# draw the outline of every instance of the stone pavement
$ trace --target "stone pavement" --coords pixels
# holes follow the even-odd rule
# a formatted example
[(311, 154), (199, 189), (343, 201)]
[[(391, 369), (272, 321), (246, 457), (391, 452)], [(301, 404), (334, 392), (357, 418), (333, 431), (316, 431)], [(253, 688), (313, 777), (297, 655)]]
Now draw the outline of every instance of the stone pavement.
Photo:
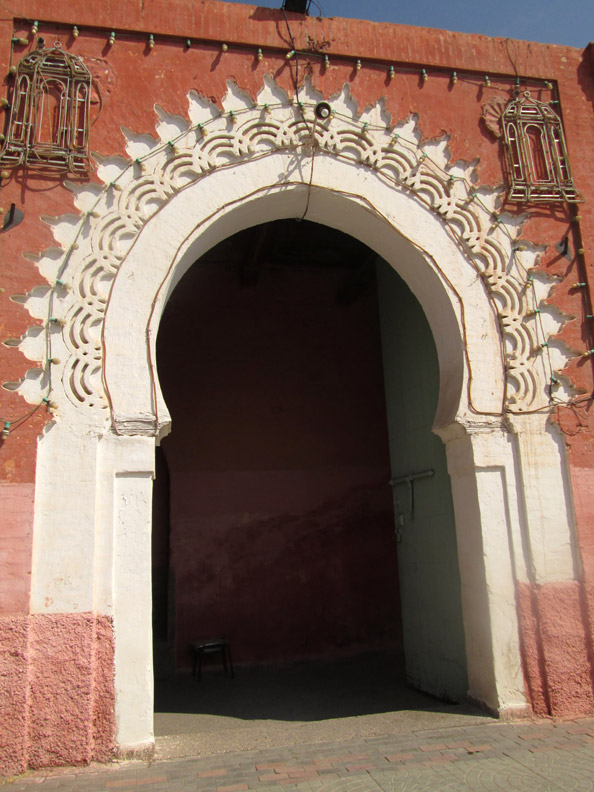
[(117, 762), (106, 766), (33, 772), (8, 782), (7, 792), (32, 792), (32, 788), (68, 790), (80, 792), (139, 792), (143, 790), (214, 792), (349, 792), (455, 792), (462, 790), (553, 792), (587, 792), (594, 789), (594, 718), (570, 721), (527, 721), (507, 724), (489, 720), (482, 723), (348, 741), (331, 742), (230, 753), (200, 758), (146, 762)]

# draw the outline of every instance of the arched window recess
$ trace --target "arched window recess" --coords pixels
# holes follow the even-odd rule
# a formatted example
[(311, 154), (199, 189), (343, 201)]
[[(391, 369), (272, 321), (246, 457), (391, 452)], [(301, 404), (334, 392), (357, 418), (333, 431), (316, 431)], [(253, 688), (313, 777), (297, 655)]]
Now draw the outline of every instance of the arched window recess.
[(548, 202), (559, 201), (578, 202), (582, 200), (573, 183), (561, 119), (550, 104), (533, 99), (528, 91), (513, 97), (506, 105), (501, 117), (501, 126), (508, 156), (510, 184), (508, 200), (514, 202)]
[(92, 76), (80, 57), (64, 52), (57, 41), (52, 48), (39, 48), (22, 58), (16, 69), (9, 126), (0, 158), (2, 166), (14, 167), (21, 165), (43, 170), (55, 170), (74, 173), (87, 173), (89, 160), (88, 144), (90, 99)]

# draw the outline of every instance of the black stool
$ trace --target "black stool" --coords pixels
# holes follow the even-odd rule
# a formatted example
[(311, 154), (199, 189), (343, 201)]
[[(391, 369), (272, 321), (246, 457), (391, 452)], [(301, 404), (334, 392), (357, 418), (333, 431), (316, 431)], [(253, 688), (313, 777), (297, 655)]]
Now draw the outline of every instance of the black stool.
[(234, 678), (234, 672), (231, 655), (231, 652), (228, 640), (224, 638), (213, 638), (192, 643), (191, 646), (193, 653), (193, 668), (192, 675), (195, 676), (198, 668), (198, 681), (201, 681), (202, 661), (204, 655), (217, 653), (221, 654), (225, 675), (230, 671), (231, 678)]

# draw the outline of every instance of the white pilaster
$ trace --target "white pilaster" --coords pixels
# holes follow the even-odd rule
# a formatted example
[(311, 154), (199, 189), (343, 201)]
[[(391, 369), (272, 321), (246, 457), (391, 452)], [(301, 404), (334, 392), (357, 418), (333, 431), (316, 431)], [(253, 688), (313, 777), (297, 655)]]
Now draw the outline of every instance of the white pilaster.
[(564, 441), (557, 427), (549, 422), (547, 414), (514, 415), (510, 420), (517, 448), (527, 541), (529, 570), (532, 582), (539, 584), (550, 582), (572, 580), (578, 577), (578, 558), (574, 542), (575, 531), (573, 506)]
[(154, 474), (154, 439), (145, 437), (112, 437), (102, 442), (101, 467), (104, 486), (110, 481), (108, 489), (101, 497), (113, 502), (113, 608), (115, 652), (116, 741), (121, 751), (136, 751), (150, 747), (154, 744), (153, 725), (152, 600), (151, 591), (151, 538), (152, 482)]
[(507, 431), (496, 425), (487, 425), (467, 429), (455, 425), (440, 433), (445, 440), (455, 513), (470, 696), (498, 714), (519, 714), (527, 710), (521, 662), (517, 613), (514, 557), (519, 539), (519, 517), (515, 484), (513, 446)]

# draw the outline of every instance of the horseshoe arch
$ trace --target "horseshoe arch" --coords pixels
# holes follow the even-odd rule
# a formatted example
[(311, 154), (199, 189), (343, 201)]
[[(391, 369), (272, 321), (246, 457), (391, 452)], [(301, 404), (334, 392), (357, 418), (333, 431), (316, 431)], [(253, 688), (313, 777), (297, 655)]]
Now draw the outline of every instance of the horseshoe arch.
[[(539, 472), (523, 465), (536, 444), (548, 469), (563, 470), (561, 452), (538, 408), (546, 404), (546, 375), (539, 357), (526, 277), (537, 251), (513, 252), (519, 229), (513, 218), (492, 218), (499, 198), (496, 191), (475, 188), (471, 165), (447, 162), (447, 141), (422, 142), (414, 118), (391, 128), (381, 103), (358, 115), (347, 91), (331, 100), (334, 113), (326, 123), (315, 122), (314, 108), (321, 97), (308, 85), (298, 106), (269, 81), (254, 104), (231, 84), (221, 113), (195, 95), (190, 95), (190, 121), (161, 113), (157, 140), (127, 132), (129, 159), (104, 159), (97, 170), (104, 185), (75, 189), (80, 216), (51, 220), (63, 252), (49, 252), (40, 263), (41, 270), (72, 283), (73, 289), (53, 292), (53, 307), (65, 325), (52, 332), (52, 345), (61, 359), (59, 384), (52, 396), (58, 406), (55, 422), (40, 443), (35, 515), (52, 514), (36, 520), (32, 590), (33, 612), (95, 611), (111, 616), (114, 622), (117, 741), (122, 748), (141, 748), (152, 743), (152, 660), (150, 594), (150, 510), (155, 441), (169, 430), (170, 421), (155, 367), (155, 341), (162, 309), (185, 271), (207, 250), (242, 228), (280, 218), (304, 217), (349, 233), (370, 246), (401, 275), (421, 303), (436, 341), (440, 371), (440, 396), (435, 428), (445, 442), (455, 511), (470, 695), (498, 714), (527, 709), (514, 595), (517, 581), (546, 578), (552, 563), (558, 576), (575, 574), (562, 474), (556, 486), (547, 485), (542, 503), (523, 503), (516, 471), (540, 487)], [(73, 516), (69, 481), (83, 472), (84, 483), (77, 494), (79, 515)], [(555, 518), (555, 535), (530, 530), (546, 512)], [(71, 573), (67, 584), (55, 578), (56, 565), (66, 552)], [(549, 569), (530, 569), (525, 554), (526, 542)], [(59, 472), (50, 462), (65, 445), (71, 450)], [(28, 306), (33, 315), (43, 315), (43, 299), (31, 298)]]

